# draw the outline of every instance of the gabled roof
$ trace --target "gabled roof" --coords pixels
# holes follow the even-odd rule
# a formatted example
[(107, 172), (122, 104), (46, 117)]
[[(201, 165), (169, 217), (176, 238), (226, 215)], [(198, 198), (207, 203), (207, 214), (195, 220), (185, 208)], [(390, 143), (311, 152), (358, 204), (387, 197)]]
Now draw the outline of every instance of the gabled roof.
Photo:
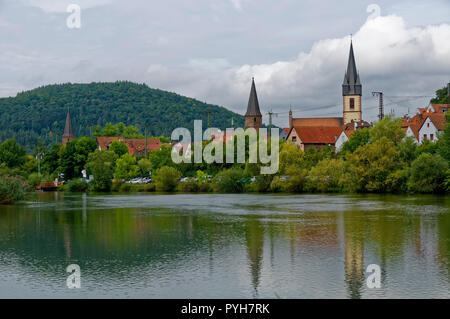
[(337, 139), (341, 135), (343, 128), (341, 127), (326, 127), (322, 126), (318, 127), (314, 127), (294, 126), (292, 129), (290, 134), (292, 134), (292, 130), (294, 130), (304, 144), (332, 144), (334, 145)]
[(443, 113), (448, 112), (449, 107), (450, 109), (450, 104), (431, 104), (436, 113)]
[(436, 129), (440, 131), (444, 130), (445, 126), (447, 122), (446, 121), (445, 114), (441, 113), (434, 113), (429, 115), (430, 120), (436, 128)]
[(327, 118), (293, 118), (293, 126), (301, 127), (316, 127), (320, 126), (327, 127), (342, 127), (343, 125), (343, 118), (341, 117), (329, 117)]
[(261, 111), (260, 113), (259, 103), (257, 95), (255, 83), (253, 77), (252, 82), (251, 90), (250, 94), (247, 111), (245, 115), (246, 116), (262, 116)]
[(71, 119), (70, 115), (70, 111), (68, 111), (67, 114), (66, 118), (65, 127), (63, 135), (63, 137), (74, 137), (74, 135), (72, 127)]

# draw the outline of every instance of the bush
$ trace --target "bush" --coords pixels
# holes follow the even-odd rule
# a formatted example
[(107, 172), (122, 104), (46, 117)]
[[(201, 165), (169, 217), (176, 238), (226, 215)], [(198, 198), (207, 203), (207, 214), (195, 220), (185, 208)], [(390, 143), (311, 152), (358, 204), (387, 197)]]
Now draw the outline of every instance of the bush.
[(307, 184), (306, 188), (311, 191), (324, 192), (340, 192), (343, 188), (343, 183), (345, 179), (346, 171), (346, 166), (344, 161), (340, 159), (325, 159), (320, 162), (314, 167), (311, 170), (306, 184)]
[(156, 171), (155, 182), (156, 189), (157, 191), (168, 192), (175, 190), (178, 180), (181, 176), (181, 172), (174, 168), (172, 167), (164, 166), (162, 167)]
[(26, 190), (29, 186), (22, 177), (18, 176), (12, 176), (6, 175), (0, 177), (0, 204), (10, 204), (16, 201), (24, 199)]
[(182, 192), (190, 192), (194, 193), (199, 191), (199, 184), (192, 178), (191, 178), (187, 180), (187, 181), (179, 183), (178, 188), (179, 191)]
[(130, 187), (129, 191), (134, 192), (154, 192), (155, 190), (155, 184), (153, 183), (149, 184), (135, 185), (131, 185), (130, 183)]
[(70, 181), (69, 181), (65, 189), (69, 192), (86, 192), (89, 188), (89, 186), (87, 182), (83, 179), (75, 179)]
[(130, 192), (132, 188), (132, 185), (127, 183), (122, 183), (120, 186), (120, 187), (119, 191), (122, 192)]
[(121, 187), (123, 183), (120, 181), (114, 181), (113, 183), (112, 181), (111, 191), (116, 192), (120, 192)]
[(411, 165), (411, 173), (408, 182), (408, 189), (411, 191), (421, 193), (426, 193), (441, 192), (445, 190), (444, 184), (446, 179), (446, 172), (448, 168), (447, 162), (439, 155), (433, 155), (426, 153), (424, 153), (417, 158)]
[(242, 182), (243, 176), (243, 171), (238, 169), (231, 169), (222, 171), (214, 178), (213, 183), (213, 188), (215, 192), (228, 193), (239, 193), (243, 192), (244, 188), (244, 183)]

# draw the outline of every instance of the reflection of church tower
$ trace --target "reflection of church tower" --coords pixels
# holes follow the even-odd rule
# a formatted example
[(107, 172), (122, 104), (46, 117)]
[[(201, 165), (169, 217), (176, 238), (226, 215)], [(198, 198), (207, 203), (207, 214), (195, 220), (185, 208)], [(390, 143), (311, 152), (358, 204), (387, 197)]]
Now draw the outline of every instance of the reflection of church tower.
[(262, 126), (262, 115), (260, 111), (258, 98), (257, 95), (254, 79), (252, 79), (252, 85), (249, 99), (247, 111), (245, 115), (245, 129), (250, 128), (254, 128), (257, 130), (261, 128)]
[(364, 259), (363, 261), (364, 246), (363, 239), (358, 229), (354, 227), (347, 221), (345, 226), (345, 273), (347, 288), (352, 299), (357, 299), (361, 298), (361, 290), (364, 283)]
[(255, 291), (255, 299), (258, 294), (257, 289), (259, 285), (260, 274), (262, 266), (263, 251), (264, 239), (264, 230), (261, 224), (258, 220), (251, 220), (246, 223), (246, 236), (247, 252), (252, 279), (252, 284)]
[(360, 122), (362, 119), (362, 86), (360, 82), (360, 78), (356, 66), (352, 42), (351, 44), (347, 70), (345, 76), (343, 84), (343, 120), (345, 125), (353, 121)]
[(64, 132), (62, 138), (62, 142), (63, 146), (66, 146), (66, 144), (74, 139), (75, 139), (75, 137), (73, 133), (72, 124), (70, 115), (70, 111), (68, 111), (67, 114), (66, 119)]

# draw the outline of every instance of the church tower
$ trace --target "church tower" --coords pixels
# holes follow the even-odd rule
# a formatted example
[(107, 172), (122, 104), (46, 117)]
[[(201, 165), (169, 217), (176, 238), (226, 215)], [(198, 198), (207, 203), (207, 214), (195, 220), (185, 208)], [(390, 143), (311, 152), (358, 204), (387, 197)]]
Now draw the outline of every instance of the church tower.
[(260, 111), (258, 99), (255, 85), (254, 78), (252, 80), (252, 85), (249, 99), (247, 111), (245, 115), (245, 129), (250, 128), (254, 128), (258, 130), (263, 127), (262, 126), (262, 115)]
[(342, 87), (343, 89), (343, 120), (345, 125), (353, 121), (360, 122), (362, 119), (362, 86), (360, 82), (360, 78), (356, 66), (352, 42), (351, 41), (350, 51), (347, 69)]
[(75, 139), (75, 137), (73, 133), (72, 124), (70, 115), (70, 111), (68, 111), (67, 114), (66, 119), (64, 132), (62, 138), (62, 142), (63, 146), (66, 146), (66, 144), (74, 139)]

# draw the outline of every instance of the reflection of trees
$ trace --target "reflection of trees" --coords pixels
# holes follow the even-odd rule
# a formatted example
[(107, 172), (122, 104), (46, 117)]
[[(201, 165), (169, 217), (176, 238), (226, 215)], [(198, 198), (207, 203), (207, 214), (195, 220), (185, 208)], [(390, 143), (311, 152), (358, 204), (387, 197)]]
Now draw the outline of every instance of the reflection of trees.
[(249, 218), (246, 222), (246, 240), (247, 252), (251, 274), (252, 283), (254, 291), (254, 298), (258, 297), (258, 289), (261, 272), (263, 254), (264, 236), (264, 230), (263, 226), (260, 221), (256, 218)]

